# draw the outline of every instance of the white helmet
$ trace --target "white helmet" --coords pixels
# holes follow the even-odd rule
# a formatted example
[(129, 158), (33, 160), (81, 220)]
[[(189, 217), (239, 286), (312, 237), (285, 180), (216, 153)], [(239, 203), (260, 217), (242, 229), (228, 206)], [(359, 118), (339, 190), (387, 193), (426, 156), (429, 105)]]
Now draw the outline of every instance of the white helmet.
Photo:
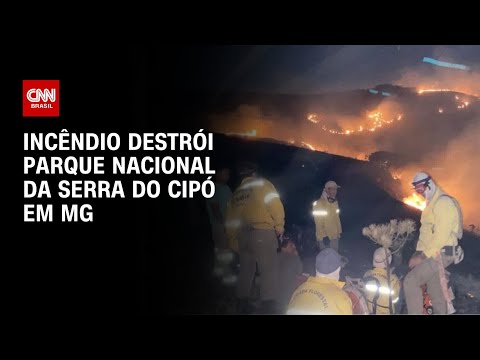
[(412, 184), (416, 192), (423, 196), (428, 200), (431, 200), (436, 191), (437, 187), (431, 176), (425, 172), (421, 171), (416, 173), (413, 179)]
[[(386, 257), (385, 248), (381, 247), (377, 249), (376, 249), (374, 253), (373, 260), (373, 266), (377, 268), (386, 268), (387, 263), (386, 262)], [(387, 250), (388, 256), (388, 263), (391, 263), (392, 259), (392, 257), (391, 252)]]

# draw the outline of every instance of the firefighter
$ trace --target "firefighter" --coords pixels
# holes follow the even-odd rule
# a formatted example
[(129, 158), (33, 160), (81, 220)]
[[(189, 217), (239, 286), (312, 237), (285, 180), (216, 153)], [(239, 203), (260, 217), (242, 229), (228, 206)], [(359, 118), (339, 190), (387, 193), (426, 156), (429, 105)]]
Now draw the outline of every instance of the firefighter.
[(233, 260), (233, 254), (227, 245), (227, 238), (224, 225), (225, 221), (225, 214), (228, 202), (232, 195), (228, 182), (230, 177), (230, 170), (226, 167), (218, 166), (216, 170), (215, 179), (215, 193), (213, 197), (206, 200), (213, 241), (215, 248), (215, 262), (214, 275), (222, 278), (223, 283), (235, 282), (235, 278), (232, 273), (230, 264)]
[(260, 276), (260, 297), (262, 301), (261, 311), (266, 312), (274, 311), (277, 294), (278, 268), (277, 250), (279, 246), (279, 240), (284, 232), (284, 208), (279, 195), (273, 184), (266, 179), (257, 176), (257, 167), (254, 163), (244, 162), (238, 166), (238, 172), (242, 179), (240, 186), (236, 189), (228, 205), (225, 226), (230, 248), (239, 253), (240, 269), (237, 287), (237, 295), (240, 300), (240, 309), (248, 306), (248, 300), (257, 265)]
[(339, 215), (340, 211), (337, 196), (337, 191), (340, 187), (333, 181), (328, 181), (325, 185), (322, 195), (318, 200), (313, 203), (313, 214), (316, 227), (316, 238), (320, 250), (324, 249), (329, 243), (329, 246), (338, 252), (339, 244), (339, 240), (342, 232), (342, 228)]
[[(392, 256), (390, 252), (382, 247), (375, 250), (373, 258), (373, 269), (366, 272), (364, 276), (365, 290), (365, 295), (368, 305), (369, 310), (371, 314), (395, 314), (395, 307), (399, 300), (400, 286), (400, 282), (397, 276), (390, 270), (390, 274), (387, 278), (387, 260), (389, 265), (392, 260)], [(390, 312), (389, 301), (390, 295), (392, 298), (392, 312)]]
[(453, 263), (457, 264), (463, 260), (463, 249), (457, 244), (463, 235), (463, 220), (461, 208), (457, 200), (444, 192), (436, 183), (428, 173), (419, 172), (414, 176), (412, 184), (416, 192), (426, 199), (427, 205), (421, 216), (421, 224), (419, 237), (415, 252), (409, 262), (410, 271), (406, 276), (404, 282), (404, 290), (407, 307), (409, 314), (423, 314), (423, 304), (422, 285), (426, 284), (432, 303), (434, 314), (446, 314), (454, 312), (453, 306), (451, 302), (453, 296), (448, 288), (445, 269)]
[(340, 271), (343, 264), (341, 256), (332, 248), (326, 248), (317, 255), (315, 264), (316, 272), (316, 277), (310, 277), (296, 289), (291, 298), (286, 315), (353, 315), (352, 302), (347, 292), (343, 290), (345, 283), (339, 281)]
[(295, 244), (291, 236), (287, 235), (283, 235), (280, 252), (278, 255), (278, 273), (279, 277), (278, 284), (278, 304), (283, 313), (285, 311), (291, 296), (299, 284), (299, 281), (303, 280), (303, 264), (300, 258)]
[(216, 251), (227, 249), (227, 241), (224, 226), (224, 218), (228, 202), (232, 195), (228, 182), (230, 175), (230, 170), (225, 167), (217, 169), (215, 176), (215, 193), (213, 197), (207, 200), (207, 209), (211, 226), (213, 240)]

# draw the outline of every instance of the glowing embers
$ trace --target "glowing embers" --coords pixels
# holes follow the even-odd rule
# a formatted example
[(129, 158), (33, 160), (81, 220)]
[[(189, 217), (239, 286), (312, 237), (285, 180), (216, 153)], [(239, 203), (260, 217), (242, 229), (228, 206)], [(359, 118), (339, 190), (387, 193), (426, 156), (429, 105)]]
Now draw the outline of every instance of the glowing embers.
[(470, 104), (470, 102), (466, 101), (459, 100), (458, 97), (457, 95), (455, 99), (460, 101), (460, 105), (457, 105), (457, 109), (463, 109), (469, 106)]
[[(321, 125), (321, 129), (326, 132), (337, 135), (352, 135), (357, 133), (368, 132), (374, 132), (378, 129), (380, 129), (386, 125), (389, 125), (397, 121), (401, 121), (403, 118), (403, 114), (400, 114), (393, 118), (389, 119), (385, 119), (384, 114), (380, 111), (374, 111), (367, 114), (367, 116), (369, 123), (365, 125), (361, 125), (344, 129), (337, 130), (330, 128), (325, 125)], [(307, 115), (307, 120), (316, 124), (320, 122), (318, 119), (317, 114), (312, 113)]]
[(430, 93), (439, 92), (450, 92), (453, 90), (449, 89), (420, 89), (419, 91), (418, 89), (418, 94)]
[[(464, 95), (462, 100), (462, 96), (456, 95), (455, 94), (454, 99), (454, 100), (457, 104), (457, 109), (461, 110), (467, 108), (471, 103), (471, 101), (464, 99), (465, 97)], [(454, 90), (448, 89), (436, 89), (433, 88), (429, 89), (422, 89), (418, 90), (418, 94), (422, 95), (423, 94), (429, 93), (446, 92), (455, 92)], [(437, 112), (441, 114), (445, 112), (445, 107), (439, 107)], [(466, 95), (469, 97), (475, 96), (477, 95)]]
[(320, 121), (317, 118), (317, 114), (308, 114), (307, 119), (309, 121), (316, 124)]

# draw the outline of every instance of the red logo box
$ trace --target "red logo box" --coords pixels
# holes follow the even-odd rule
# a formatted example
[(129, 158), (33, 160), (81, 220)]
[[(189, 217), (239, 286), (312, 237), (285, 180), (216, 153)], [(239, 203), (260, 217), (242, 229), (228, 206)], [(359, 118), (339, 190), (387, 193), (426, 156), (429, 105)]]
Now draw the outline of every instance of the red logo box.
[(23, 80), (23, 117), (60, 117), (60, 94), (59, 90), (60, 82), (59, 80)]

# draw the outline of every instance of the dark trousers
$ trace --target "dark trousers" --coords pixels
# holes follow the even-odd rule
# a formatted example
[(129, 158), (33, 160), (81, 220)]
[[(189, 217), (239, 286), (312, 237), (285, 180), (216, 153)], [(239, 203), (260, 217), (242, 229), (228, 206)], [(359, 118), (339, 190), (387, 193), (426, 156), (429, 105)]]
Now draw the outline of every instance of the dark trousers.
[(278, 267), (278, 258), (277, 253), (278, 243), (276, 235), (274, 230), (251, 229), (243, 231), (239, 237), (240, 270), (237, 288), (237, 296), (240, 298), (248, 298), (250, 294), (251, 288), (255, 274), (257, 264), (260, 274), (260, 296), (262, 301), (271, 300), (275, 300), (277, 295)]

